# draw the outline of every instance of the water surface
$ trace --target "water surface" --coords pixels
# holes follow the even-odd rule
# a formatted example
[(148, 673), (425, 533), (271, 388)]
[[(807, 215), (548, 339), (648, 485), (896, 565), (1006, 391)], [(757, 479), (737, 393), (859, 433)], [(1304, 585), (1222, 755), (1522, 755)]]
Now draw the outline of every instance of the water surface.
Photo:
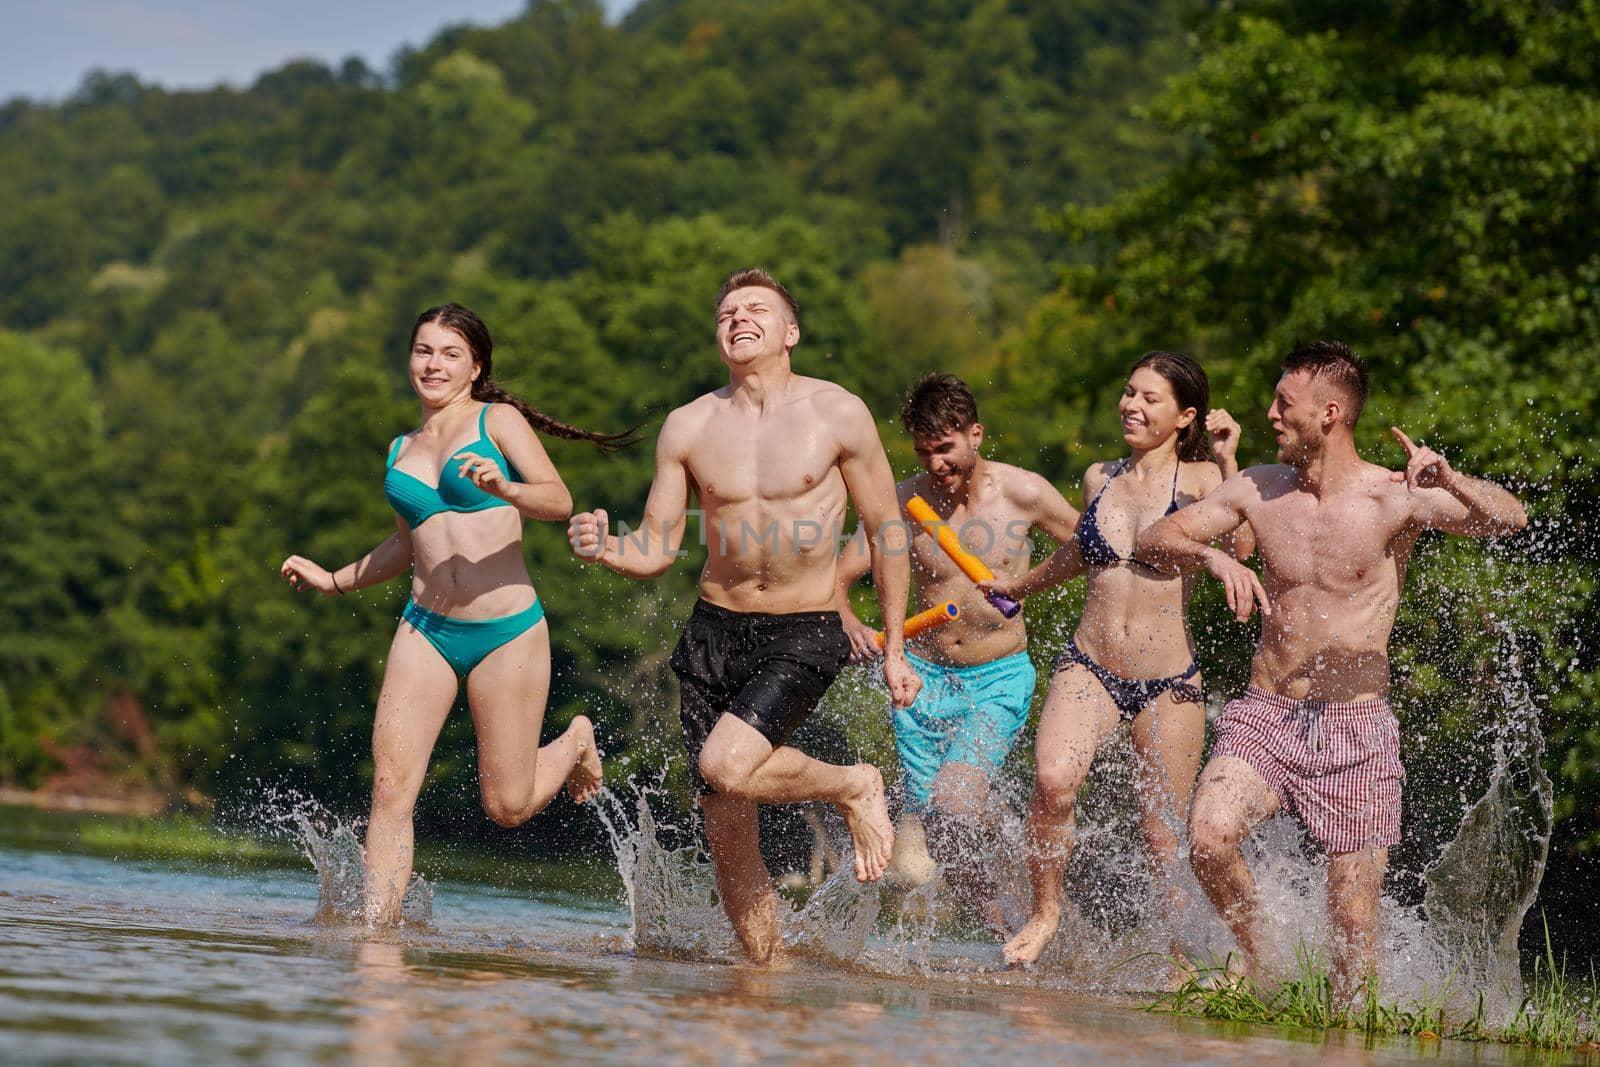
[(420, 1063), (648, 1062), (653, 1063), (1102, 1063), (1408, 1062), (1506, 1064), (1562, 1062), (1562, 1057), (1501, 1047), (1237, 1027), (1147, 1014), (1126, 1003), (1033, 988), (1021, 974), (893, 976), (806, 961), (784, 971), (640, 957), (630, 949), (630, 915), (619, 902), (550, 885), (512, 890), (445, 881), (435, 887), (433, 928), (378, 935), (353, 926), (316, 924), (317, 879), (306, 870), (232, 870), (216, 865), (106, 857), (47, 848), (9, 838), (0, 827), (0, 1060), (7, 1064)]

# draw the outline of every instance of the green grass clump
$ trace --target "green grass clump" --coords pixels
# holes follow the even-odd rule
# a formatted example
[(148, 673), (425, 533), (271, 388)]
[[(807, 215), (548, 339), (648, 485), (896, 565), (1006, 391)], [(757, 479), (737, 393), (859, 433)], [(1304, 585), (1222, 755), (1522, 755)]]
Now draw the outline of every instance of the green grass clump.
[(160, 818), (106, 818), (83, 822), (78, 831), (79, 840), (86, 851), (103, 855), (112, 854), (154, 859), (175, 859), (256, 866), (292, 866), (303, 861), (294, 846), (251, 834), (219, 830), (206, 820), (188, 816), (173, 816)]
[(1227, 1021), (1307, 1028), (1348, 1030), (1375, 1036), (1403, 1036), (1501, 1042), (1548, 1049), (1600, 1051), (1600, 977), (1592, 968), (1586, 980), (1568, 976), (1564, 957), (1558, 960), (1545, 927), (1545, 955), (1536, 961), (1521, 1004), (1509, 1022), (1499, 1027), (1488, 1026), (1481, 992), (1470, 1015), (1451, 1014), (1446, 1007), (1451, 995), (1449, 983), (1435, 993), (1425, 991), (1420, 1001), (1408, 1005), (1382, 999), (1375, 978), (1369, 976), (1359, 994), (1346, 1005), (1337, 1004), (1328, 967), (1321, 954), (1297, 948), (1295, 974), (1268, 995), (1249, 978), (1236, 975), (1225, 967), (1202, 970), (1188, 981), (1148, 1006), (1147, 1010)]
[(1522, 1044), (1560, 1049), (1585, 1048), (1600, 1050), (1600, 976), (1592, 964), (1586, 980), (1568, 977), (1565, 956), (1557, 959), (1546, 922), (1545, 927), (1545, 953), (1534, 961), (1533, 973), (1526, 984), (1525, 995), (1515, 1015), (1502, 1030), (1500, 1040)]

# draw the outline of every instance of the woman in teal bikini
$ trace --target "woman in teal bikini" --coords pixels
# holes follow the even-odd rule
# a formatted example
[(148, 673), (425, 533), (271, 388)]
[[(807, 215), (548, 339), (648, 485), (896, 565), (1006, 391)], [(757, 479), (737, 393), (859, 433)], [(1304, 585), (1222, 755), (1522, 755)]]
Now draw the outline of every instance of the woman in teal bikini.
[(421, 426), (392, 443), (384, 483), (385, 495), (398, 516), (396, 533), (361, 558), (331, 572), (300, 555), (285, 559), (280, 570), (291, 586), (338, 596), (389, 580), (412, 568), (412, 594), (390, 648), (373, 728), (374, 787), (366, 841), (366, 910), (369, 923), (396, 923), (413, 863), (413, 811), (435, 741), (464, 678), (477, 736), (481, 792), (485, 811), (500, 826), (517, 826), (545, 807), (564, 783), (574, 800), (586, 801), (600, 789), (601, 768), (589, 719), (578, 715), (562, 735), (541, 749), (538, 744), (550, 681), (548, 626), (522, 557), (522, 519), (566, 520), (572, 499), (533, 430), (613, 448), (628, 442), (628, 434), (596, 434), (559, 423), (495, 386), (491, 378), (492, 337), (481, 319), (463, 306), (447, 304), (424, 311), (411, 332), (409, 376), (423, 408)]

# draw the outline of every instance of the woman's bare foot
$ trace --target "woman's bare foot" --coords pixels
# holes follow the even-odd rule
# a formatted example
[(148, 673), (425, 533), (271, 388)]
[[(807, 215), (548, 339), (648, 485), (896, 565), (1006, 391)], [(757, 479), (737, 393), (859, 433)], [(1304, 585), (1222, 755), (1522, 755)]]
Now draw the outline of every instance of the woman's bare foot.
[(1002, 953), (1005, 962), (1011, 966), (1030, 966), (1038, 960), (1054, 936), (1060, 923), (1060, 910), (1036, 910), (1024, 927), (1003, 946)]
[(999, 942), (1007, 942), (1009, 933), (1002, 908), (999, 901), (991, 899), (982, 902), (978, 907), (977, 911), (986, 926)]
[(1168, 964), (1164, 987), (1167, 992), (1175, 992), (1201, 979), (1202, 971), (1175, 943), (1169, 946)]
[(573, 734), (578, 750), (576, 762), (566, 781), (566, 790), (575, 802), (583, 803), (594, 797), (600, 790), (603, 779), (603, 769), (596, 746), (592, 723), (586, 716), (576, 715), (570, 724), (568, 732)]
[(888, 813), (882, 777), (876, 768), (867, 764), (858, 764), (853, 769), (859, 781), (857, 791), (837, 805), (845, 820), (853, 845), (855, 875), (860, 882), (875, 882), (883, 876), (891, 857), (894, 839), (894, 829)]

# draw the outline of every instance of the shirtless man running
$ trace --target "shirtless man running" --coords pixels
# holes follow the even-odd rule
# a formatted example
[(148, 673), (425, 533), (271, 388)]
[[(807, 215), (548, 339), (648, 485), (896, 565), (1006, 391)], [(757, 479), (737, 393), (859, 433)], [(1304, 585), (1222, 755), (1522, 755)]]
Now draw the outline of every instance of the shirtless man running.
[(904, 658), (903, 623), (909, 583), (905, 526), (897, 521), (893, 475), (869, 411), (858, 398), (835, 384), (793, 374), (789, 355), (800, 338), (797, 306), (787, 291), (763, 270), (742, 270), (729, 277), (717, 299), (716, 338), (731, 383), (670, 413), (658, 437), (655, 474), (638, 534), (611, 536), (603, 509), (572, 516), (568, 533), (575, 555), (633, 578), (664, 574), (680, 553), (691, 491), (703, 510), (709, 553), (700, 577), (700, 599), (669, 662), (681, 682), (681, 722), (724, 908), (751, 960), (771, 963), (781, 951), (777, 898), (759, 849), (756, 804), (835, 803), (852, 837), (856, 878), (872, 882), (883, 875), (894, 841), (881, 774), (869, 764), (842, 767), (819, 762), (784, 743), (816, 706), (848, 658), (850, 646), (834, 607), (839, 534), (847, 501), (852, 499), (872, 544), (874, 576), (887, 625), (883, 675), (896, 705), (910, 705), (922, 683)]
[[(1137, 539), (1138, 558), (1166, 570), (1207, 570), (1225, 585), (1229, 607), (1244, 622), (1259, 603), (1264, 623), (1247, 691), (1217, 718), (1212, 755), (1201, 776), (1190, 817), (1191, 862), (1202, 886), (1235, 935), (1247, 974), (1258, 964), (1254, 881), (1239, 848), (1254, 824), (1285, 806), (1294, 812), (1329, 856), (1328, 891), (1336, 994), (1347, 1000), (1375, 968), (1379, 898), (1389, 848), (1399, 840), (1402, 780), (1397, 721), (1387, 701), (1389, 674), (1387, 648), (1411, 550), (1424, 529), (1477, 538), (1506, 535), (1525, 527), (1527, 515), (1515, 497), (1495, 484), (1459, 473), (1440, 455), (1391, 428), (1408, 459), (1404, 471), (1391, 471), (1360, 458), (1352, 435), (1369, 387), (1363, 360), (1341, 342), (1320, 341), (1297, 345), (1285, 359), (1268, 416), (1278, 441), (1280, 464), (1247, 468), (1201, 500), (1149, 528)], [(1243, 520), (1254, 528), (1265, 579), (1210, 544)]]
[[(892, 711), (906, 809), (897, 827), (891, 872), (910, 885), (926, 882), (933, 872), (929, 841), (957, 892), (999, 931), (1004, 928), (974, 846), (987, 823), (989, 782), (1001, 768), (1029, 714), (1036, 681), (1022, 615), (1006, 619), (924, 530), (917, 529), (910, 549), (918, 612), (952, 600), (961, 608), (960, 617), (916, 642), (920, 652), (907, 658), (925, 683), (916, 704)], [(900, 507), (916, 494), (926, 500), (957, 534), (964, 546), (1001, 577), (1023, 574), (1031, 564), (1029, 532), (1037, 526), (1059, 543), (1070, 540), (1079, 515), (1044, 477), (981, 455), (984, 433), (973, 394), (965, 383), (949, 374), (927, 374), (908, 391), (900, 414), (924, 471), (898, 484)], [(839, 610), (857, 662), (878, 656), (874, 632), (850, 610), (847, 587), (866, 574), (871, 564), (864, 538), (858, 534), (841, 560)]]

